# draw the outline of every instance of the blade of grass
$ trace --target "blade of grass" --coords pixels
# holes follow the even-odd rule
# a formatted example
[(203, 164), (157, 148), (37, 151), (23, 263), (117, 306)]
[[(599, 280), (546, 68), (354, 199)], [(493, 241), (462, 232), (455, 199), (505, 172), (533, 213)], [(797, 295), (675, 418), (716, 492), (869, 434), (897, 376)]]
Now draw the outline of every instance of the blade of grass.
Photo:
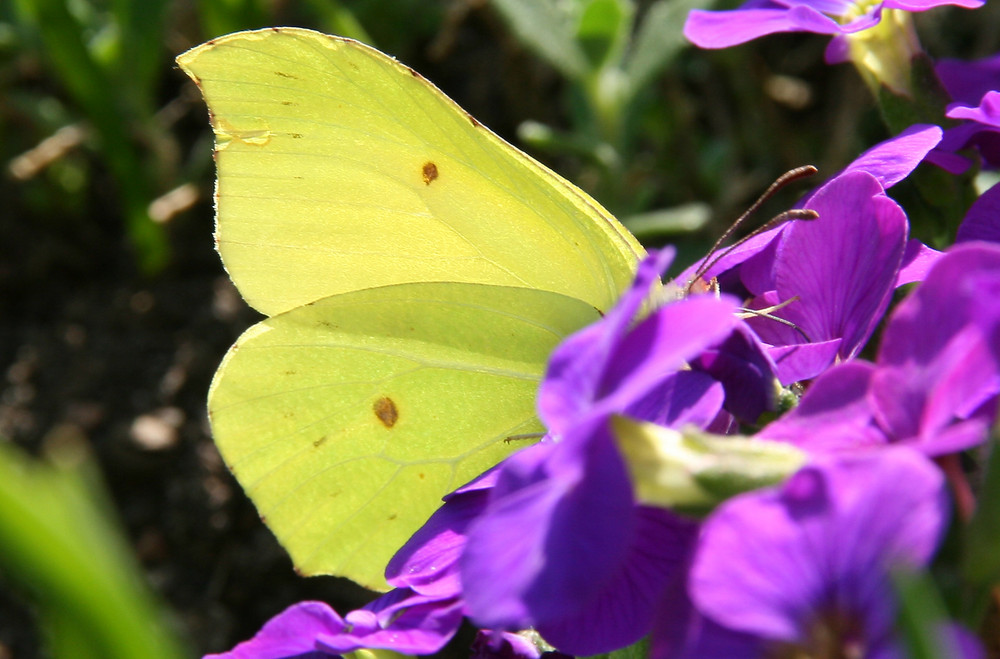
[[(57, 657), (97, 656), (109, 659), (180, 659), (184, 654), (178, 642), (164, 627), (158, 607), (144, 585), (130, 551), (108, 516), (109, 506), (96, 489), (97, 476), (77, 440), (53, 453), (54, 463), (48, 466), (32, 459), (11, 445), (0, 442), (0, 567), (5, 577), (13, 580), (38, 600)], [(79, 648), (88, 648), (91, 654), (81, 654)]]

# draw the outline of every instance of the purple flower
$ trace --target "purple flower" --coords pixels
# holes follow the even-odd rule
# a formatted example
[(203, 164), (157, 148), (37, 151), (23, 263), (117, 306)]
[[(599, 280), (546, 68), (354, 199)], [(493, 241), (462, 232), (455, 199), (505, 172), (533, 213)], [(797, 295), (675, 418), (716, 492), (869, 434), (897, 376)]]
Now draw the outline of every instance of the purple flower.
[(1000, 243), (1000, 185), (994, 185), (980, 196), (971, 206), (957, 232), (956, 242), (981, 241)]
[(678, 370), (708, 347), (719, 344), (738, 325), (733, 301), (702, 296), (668, 302), (637, 322), (636, 316), (673, 254), (661, 251), (642, 263), (633, 286), (603, 320), (566, 340), (555, 352), (539, 396), (539, 412), (552, 438), (511, 456), (502, 464), (487, 509), (471, 526), (461, 565), (463, 593), (472, 620), (486, 627), (506, 630), (533, 627), (558, 650), (575, 654), (594, 654), (624, 647), (648, 633), (659, 596), (681, 564), (696, 527), (662, 509), (636, 506), (628, 474), (608, 428), (611, 414), (623, 413), (667, 424), (692, 422), (704, 426), (716, 417), (723, 401), (722, 387), (705, 373)]
[(970, 61), (951, 59), (942, 59), (935, 66), (936, 73), (948, 93), (955, 102), (968, 106), (977, 106), (987, 92), (997, 90), (1000, 85), (1000, 54), (981, 59)]
[(819, 34), (840, 35), (850, 34), (871, 28), (880, 22), (884, 9), (897, 9), (913, 12), (923, 11), (941, 6), (951, 5), (969, 8), (978, 8), (984, 4), (984, 0), (885, 0), (881, 2), (858, 2), (854, 0), (751, 0), (738, 9), (725, 11), (694, 10), (690, 12), (684, 31), (685, 36), (701, 48), (724, 48), (744, 43), (765, 35), (783, 32), (810, 32)]
[(303, 656), (316, 658), (334, 657), (363, 648), (386, 649), (405, 654), (430, 654), (440, 649), (458, 628), (463, 616), (461, 601), (456, 598), (445, 600), (419, 595), (408, 589), (395, 589), (366, 606), (342, 617), (325, 603), (312, 601), (298, 602), (268, 621), (252, 639), (238, 645), (230, 652), (209, 656), (205, 659), (284, 659)]
[(905, 442), (932, 456), (963, 450), (983, 441), (991, 421), (996, 417), (997, 395), (1000, 390), (1000, 246), (972, 241), (953, 247), (930, 269), (924, 282), (895, 309), (887, 324), (875, 365), (859, 361), (835, 367), (816, 380), (797, 408), (760, 431), (760, 437), (788, 441), (810, 451), (851, 450), (893, 442)]
[(873, 79), (897, 90), (907, 90), (909, 61), (920, 49), (906, 12), (917, 12), (947, 5), (975, 8), (984, 5), (984, 0), (884, 0), (880, 2), (860, 2), (853, 0), (750, 0), (737, 9), (725, 11), (692, 10), (684, 27), (684, 36), (701, 48), (725, 48), (744, 43), (765, 35), (783, 32), (808, 32), (835, 36), (826, 50), (826, 61), (833, 64), (852, 58), (861, 71), (872, 74)]
[(964, 121), (946, 131), (941, 143), (932, 155), (931, 160), (951, 172), (960, 173), (969, 167), (969, 161), (955, 154), (961, 149), (976, 148), (985, 162), (992, 167), (1000, 167), (1000, 56), (994, 56), (969, 62), (951, 59), (942, 60), (936, 66), (936, 73), (954, 102), (947, 109), (947, 117)]
[(834, 359), (843, 360), (853, 358), (865, 344), (888, 305), (904, 253), (908, 230), (907, 220), (901, 208), (886, 195), (877, 180), (868, 173), (858, 171), (842, 174), (824, 186), (809, 200), (808, 205), (819, 213), (819, 219), (808, 222), (797, 222), (788, 227), (776, 249), (773, 264), (774, 288), (750, 301), (750, 309), (764, 309), (779, 304), (788, 305), (771, 313), (792, 323), (793, 328), (765, 317), (752, 318), (747, 321), (765, 343), (786, 348), (771, 353), (778, 365), (779, 380), (784, 384), (813, 377), (830, 365)]
[(405, 654), (428, 654), (438, 651), (455, 633), (463, 620), (464, 612), (457, 562), (465, 545), (465, 531), (468, 525), (485, 507), (490, 489), (496, 481), (496, 471), (492, 470), (445, 497), (445, 502), (391, 560), (386, 569), (387, 581), (396, 588), (359, 610), (342, 617), (325, 603), (308, 601), (295, 604), (267, 622), (254, 638), (237, 646), (230, 652), (211, 656), (220, 659), (283, 659), (309, 653), (311, 658), (333, 657), (360, 649), (386, 649)]
[[(781, 236), (795, 223), (791, 222), (762, 233), (744, 242), (731, 250), (725, 250), (725, 255), (718, 259), (712, 254), (691, 266), (679, 275), (677, 279), (687, 284), (706, 260), (713, 260), (712, 264), (701, 276), (707, 280), (717, 277), (724, 291), (731, 289), (737, 293), (760, 294), (774, 288), (773, 253)], [(907, 177), (941, 141), (942, 129), (934, 125), (918, 124), (908, 128), (901, 133), (870, 148), (849, 164), (838, 176), (851, 172), (862, 171), (876, 177), (883, 190), (887, 190)], [(795, 207), (806, 208), (817, 190), (798, 203)], [(919, 250), (908, 246), (907, 255), (913, 257)]]
[(1000, 167), (1000, 91), (987, 91), (978, 103), (973, 105), (965, 105), (961, 103), (955, 103), (948, 106), (946, 116), (953, 119), (965, 120), (962, 124), (948, 130), (939, 148), (942, 151), (955, 151), (966, 148), (976, 148), (985, 162), (992, 167)]
[[(895, 286), (920, 278), (936, 253), (915, 241), (907, 242), (907, 220), (898, 205), (885, 195), (884, 189), (905, 178), (940, 140), (941, 128), (921, 124), (865, 152), (840, 174), (798, 204), (819, 212), (818, 220), (791, 222), (755, 237), (724, 256), (703, 275), (717, 278), (722, 290), (749, 300), (745, 306), (760, 311), (783, 303), (787, 305), (768, 314), (792, 325), (766, 317), (749, 318), (748, 324), (768, 346), (782, 385), (816, 376), (835, 362), (856, 357), (882, 316)], [(692, 277), (700, 264), (695, 264), (679, 277), (682, 282)]]
[[(665, 249), (650, 256), (640, 264), (634, 283), (604, 319), (568, 338), (554, 351), (538, 395), (539, 415), (553, 437), (559, 437), (588, 418), (605, 417), (613, 413), (624, 413), (655, 422), (647, 410), (654, 408), (654, 416), (670, 402), (665, 390), (676, 390), (674, 379), (681, 376), (689, 386), (680, 388), (683, 393), (695, 388), (707, 390), (714, 382), (696, 373), (679, 374), (678, 369), (713, 342), (723, 339), (736, 326), (735, 305), (731, 300), (720, 301), (707, 296), (685, 299), (663, 307), (636, 324), (636, 316), (673, 258), (673, 249)], [(714, 416), (718, 410), (710, 407), (690, 410), (686, 414)], [(712, 399), (721, 401), (721, 395)]]
[(981, 441), (990, 418), (995, 416), (995, 397), (1000, 388), (1000, 246), (983, 243), (966, 243), (950, 250), (930, 271), (927, 278), (894, 312), (884, 332), (869, 391), (874, 417), (891, 438), (918, 442), (935, 451), (948, 452), (964, 449)]
[[(755, 334), (744, 323), (736, 326), (733, 332), (722, 342), (703, 350), (699, 356), (691, 361), (690, 365), (693, 371), (703, 372), (721, 384), (724, 392), (723, 408), (735, 418), (745, 423), (753, 424), (763, 412), (773, 410), (775, 406), (775, 376), (776, 366)], [(713, 432), (724, 434), (717, 426), (721, 423), (726, 423), (730, 419), (717, 419), (714, 424), (697, 423), (696, 419), (686, 419)], [(676, 419), (675, 424), (684, 422), (680, 414), (666, 414)], [(653, 415), (637, 415), (648, 420)]]
[(888, 657), (895, 652), (894, 620), (896, 604), (888, 574), (892, 568), (923, 568), (929, 563), (946, 526), (949, 510), (939, 470), (925, 457), (903, 448), (889, 451), (816, 460), (779, 487), (739, 495), (720, 506), (704, 523), (690, 572), (689, 593), (697, 612), (713, 624), (700, 627), (698, 646), (725, 643), (745, 651), (727, 656), (761, 656), (746, 650), (786, 648), (788, 655)]
[(532, 641), (520, 634), (483, 630), (478, 632), (471, 648), (471, 659), (540, 659), (542, 652)]
[(573, 654), (596, 654), (631, 644), (648, 632), (659, 593), (679, 567), (695, 527), (664, 510), (636, 506), (626, 470), (604, 423), (591, 430), (585, 428), (555, 444), (539, 444), (509, 458), (503, 466), (494, 497), (484, 515), (470, 528), (468, 544), (462, 562), (462, 575), (470, 618), (482, 626), (512, 629), (534, 627), (557, 649)]

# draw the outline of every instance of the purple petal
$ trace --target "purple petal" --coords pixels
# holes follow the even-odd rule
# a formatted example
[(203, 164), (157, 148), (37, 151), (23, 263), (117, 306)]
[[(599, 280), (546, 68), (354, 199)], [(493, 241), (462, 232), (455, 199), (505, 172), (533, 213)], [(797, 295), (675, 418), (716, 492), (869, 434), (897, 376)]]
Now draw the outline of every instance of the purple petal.
[(805, 31), (826, 34), (835, 34), (842, 31), (842, 27), (833, 19), (810, 7), (797, 6), (789, 9), (740, 9), (725, 11), (713, 11), (693, 10), (689, 13), (684, 29), (684, 36), (697, 46), (703, 48), (724, 48), (744, 43), (765, 35), (783, 32)]
[(870, 453), (845, 455), (804, 468), (781, 487), (741, 495), (724, 503), (706, 521), (692, 568), (690, 584), (692, 600), (705, 615), (728, 628), (772, 639), (803, 643), (809, 639), (810, 627), (831, 609), (862, 625), (867, 647), (878, 645), (892, 629), (894, 603), (886, 572), (895, 565), (923, 566), (929, 561), (945, 528), (948, 510), (941, 474), (931, 462), (914, 451), (895, 449)]
[(926, 246), (917, 239), (911, 239), (907, 241), (905, 252), (902, 259), (902, 263), (893, 286), (897, 288), (903, 285), (920, 281), (924, 279), (928, 270), (933, 266), (943, 253)]
[(696, 524), (681, 519), (662, 509), (639, 507), (636, 516), (636, 526), (628, 556), (619, 565), (618, 571), (608, 579), (604, 588), (584, 607), (574, 615), (558, 621), (540, 621), (536, 628), (546, 640), (561, 651), (580, 656), (604, 653), (630, 645), (650, 632), (658, 602), (668, 584), (676, 580), (687, 565), (686, 560), (697, 531)]
[(918, 288), (896, 308), (885, 330), (870, 394), (875, 416), (881, 426), (895, 439), (926, 438), (929, 451), (933, 451), (934, 435), (955, 418), (964, 418), (1000, 389), (1000, 366), (996, 343), (1000, 336), (1000, 246), (987, 243), (964, 243), (954, 247), (938, 261)]
[[(760, 295), (775, 289), (775, 261), (777, 251), (788, 229), (796, 223), (789, 221), (776, 229), (774, 234), (775, 238), (754, 254), (747, 258), (740, 268), (740, 280), (749, 292), (754, 295)], [(767, 234), (761, 234), (760, 238)]]
[(1000, 91), (988, 91), (977, 106), (967, 106), (960, 104), (953, 104), (949, 106), (946, 116), (953, 119), (963, 119), (975, 122), (993, 128), (1000, 128)]
[(552, 434), (561, 435), (583, 414), (587, 413), (597, 399), (602, 376), (614, 351), (625, 335), (654, 285), (672, 261), (674, 253), (673, 248), (665, 248), (651, 254), (640, 263), (633, 284), (604, 318), (569, 337), (558, 346), (550, 359), (545, 378), (540, 388), (538, 402), (539, 416)]
[(720, 344), (707, 349), (690, 365), (694, 369), (706, 372), (721, 383), (725, 392), (725, 408), (743, 421), (753, 423), (764, 412), (774, 408), (776, 366), (763, 345), (747, 325), (742, 323)]
[(628, 406), (622, 413), (632, 418), (677, 428), (689, 425), (705, 428), (716, 418), (722, 408), (726, 396), (722, 385), (711, 377), (703, 373), (689, 370), (675, 372), (664, 379), (662, 383), (642, 398)]
[[(727, 272), (736, 268), (762, 252), (770, 251), (770, 255), (765, 255), (762, 260), (767, 264), (767, 274), (766, 281), (758, 286), (746, 286), (754, 294), (773, 288), (773, 281), (770, 277), (770, 265), (773, 260), (773, 245), (788, 225), (784, 224), (780, 226), (757, 235), (733, 247), (723, 247), (717, 252), (710, 253), (703, 259), (696, 262), (679, 274), (675, 280), (679, 286), (685, 287), (690, 284), (699, 268), (706, 263), (712, 264), (700, 277), (705, 280), (723, 276)], [(740, 268), (741, 278), (744, 268)]]
[(776, 364), (778, 382), (783, 386), (788, 386), (794, 383), (809, 380), (821, 374), (833, 364), (842, 343), (842, 339), (834, 339), (829, 341), (809, 343), (770, 347), (767, 352)]
[(442, 597), (457, 596), (462, 592), (458, 568), (458, 560), (465, 545), (465, 532), (469, 524), (485, 509), (489, 496), (489, 489), (475, 489), (452, 495), (391, 559), (386, 568), (386, 578), (389, 584), (399, 588), (410, 588), (423, 595)]
[(408, 589), (396, 589), (387, 593), (361, 609), (351, 612), (344, 617), (348, 628), (339, 632), (320, 633), (316, 637), (316, 649), (341, 654), (364, 648), (371, 649), (385, 649), (404, 654), (431, 654), (441, 649), (459, 628), (464, 617), (462, 600), (458, 598), (443, 599), (419, 595)]
[(657, 309), (632, 329), (628, 326), (650, 288), (640, 277), (633, 289), (642, 295), (628, 294), (626, 304), (617, 306), (601, 321), (570, 337), (557, 348), (551, 360), (538, 395), (539, 415), (556, 437), (567, 433), (584, 418), (623, 412), (646, 398), (687, 361), (712, 344), (722, 340), (735, 326), (735, 301), (727, 297), (720, 299), (709, 296), (699, 296), (675, 301)]
[(840, 34), (833, 37), (827, 45), (824, 51), (824, 63), (831, 65), (845, 63), (850, 61), (850, 42), (845, 34)]
[(601, 321), (581, 330), (562, 341), (550, 357), (545, 376), (539, 388), (537, 403), (539, 416), (550, 433), (558, 437), (569, 431), (573, 423), (590, 409), (597, 397), (597, 388), (612, 347), (607, 340), (607, 329)]
[(711, 345), (724, 339), (737, 324), (735, 300), (728, 297), (718, 298), (708, 295), (701, 295), (662, 306), (644, 320), (618, 345), (610, 358), (607, 371), (602, 377), (599, 392), (602, 397), (601, 408), (605, 413), (617, 413), (627, 409), (632, 402), (639, 400), (671, 374)]
[(972, 166), (972, 161), (965, 157), (945, 150), (945, 144), (959, 144), (954, 149), (962, 149), (967, 140), (955, 135), (955, 131), (963, 129), (967, 126), (958, 126), (945, 131), (942, 141), (942, 146), (931, 151), (926, 157), (927, 162), (936, 166), (951, 174), (958, 175), (962, 174)]
[(853, 171), (864, 171), (874, 176), (879, 182), (883, 189), (887, 189), (907, 177), (933, 148), (941, 141), (943, 130), (938, 126), (923, 124), (918, 124), (909, 127), (897, 136), (882, 142), (866, 151), (849, 165), (841, 174)]
[(812, 197), (809, 206), (820, 214), (819, 219), (809, 222), (796, 222), (786, 231), (776, 256), (776, 285), (780, 300), (800, 298), (777, 313), (799, 326), (814, 342), (843, 338), (838, 355), (843, 359), (853, 357), (865, 343), (888, 305), (896, 276), (904, 251), (908, 228), (906, 217), (901, 208), (885, 195), (878, 181), (868, 173), (857, 171), (840, 175), (825, 185)]
[(1000, 243), (1000, 185), (994, 185), (980, 196), (971, 206), (957, 232), (956, 242), (961, 242), (977, 240)]
[[(933, 154), (946, 155), (951, 155), (958, 159), (962, 157), (951, 153), (966, 148), (982, 131), (983, 127), (975, 122), (965, 122), (945, 130), (940, 144)], [(964, 168), (957, 165), (953, 167), (946, 165), (942, 167), (948, 171), (956, 170), (960, 174), (968, 168), (968, 160), (963, 158), (966, 164)]]
[[(284, 659), (316, 652), (315, 638), (321, 634), (338, 634), (346, 628), (344, 620), (327, 604), (315, 601), (304, 601), (291, 606), (267, 622), (251, 640), (241, 643), (228, 652), (219, 654), (208, 655), (203, 659)], [(317, 653), (317, 657), (335, 657), (338, 653)]]
[(989, 91), (983, 97), (978, 106), (971, 107), (956, 103), (948, 107), (947, 117), (966, 120), (966, 122), (947, 130), (939, 150), (944, 151), (955, 151), (965, 148), (975, 148), (986, 162), (993, 167), (1000, 167), (1000, 91)]
[(810, 452), (827, 452), (859, 449), (864, 447), (885, 445), (887, 439), (875, 425), (867, 395), (869, 385), (875, 366), (866, 362), (856, 360), (832, 368), (817, 378), (795, 408), (761, 430), (757, 436), (764, 439), (789, 442)]
[(934, 434), (931, 438), (919, 437), (909, 438), (896, 442), (896, 444), (909, 447), (922, 452), (931, 457), (935, 457), (968, 450), (983, 443), (988, 436), (997, 405), (996, 399), (992, 399), (984, 404), (984, 412), (967, 419), (956, 421)]
[[(524, 628), (573, 615), (592, 600), (626, 557), (635, 522), (635, 509), (627, 473), (604, 421), (577, 427), (558, 444), (538, 444), (507, 459), (487, 511), (470, 527), (468, 542), (461, 564), (465, 597), (471, 617), (482, 626), (501, 629)], [(505, 483), (508, 470), (514, 472), (510, 478), (516, 485)]]
[(936, 72), (952, 99), (965, 105), (974, 106), (978, 104), (986, 92), (998, 89), (1000, 78), (1000, 53), (980, 60), (970, 61), (951, 59), (942, 59), (935, 65)]

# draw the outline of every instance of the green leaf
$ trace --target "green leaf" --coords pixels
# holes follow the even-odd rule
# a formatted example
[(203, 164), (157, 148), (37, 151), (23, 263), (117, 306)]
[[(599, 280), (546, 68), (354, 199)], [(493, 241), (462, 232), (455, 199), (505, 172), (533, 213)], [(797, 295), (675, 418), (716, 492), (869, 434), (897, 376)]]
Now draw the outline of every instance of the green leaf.
[(631, 645), (608, 653), (589, 657), (586, 659), (646, 659), (649, 655), (649, 642), (647, 638), (644, 638)]
[(576, 39), (589, 60), (591, 69), (597, 69), (618, 64), (630, 35), (634, 8), (629, 0), (589, 0), (584, 7), (577, 28)]
[(897, 627), (905, 648), (908, 659), (947, 659), (963, 656), (954, 646), (953, 639), (947, 634), (948, 622), (944, 607), (936, 587), (926, 573), (899, 569), (892, 574), (893, 586), (899, 599), (899, 610), (897, 614)]
[[(148, 273), (155, 273), (164, 267), (169, 257), (169, 249), (164, 230), (150, 219), (147, 208), (152, 197), (142, 159), (131, 141), (130, 130), (142, 123), (135, 106), (124, 100), (127, 94), (121, 87), (116, 76), (97, 59), (84, 38), (85, 29), (69, 10), (66, 0), (21, 0), (18, 5), (22, 18), (37, 31), (52, 69), (98, 134), (100, 142), (100, 153), (110, 169), (118, 189), (122, 213), (140, 266)], [(139, 56), (144, 75), (150, 75), (148, 59), (151, 53)], [(144, 20), (149, 17), (140, 11), (137, 16)], [(120, 56), (132, 56), (132, 51), (128, 50)], [(132, 18), (122, 17), (131, 23)]]
[(582, 80), (588, 75), (590, 68), (585, 54), (576, 40), (578, 15), (578, 2), (558, 2), (554, 0), (493, 0), (493, 6), (498, 10), (520, 42), (533, 51), (571, 80)]
[(687, 204), (633, 215), (626, 217), (622, 220), (626, 227), (642, 241), (651, 242), (651, 238), (694, 232), (705, 226), (711, 218), (711, 207), (707, 204), (699, 202), (695, 202)]
[(128, 100), (139, 117), (150, 116), (156, 111), (156, 93), (164, 59), (163, 44), (164, 17), (168, 0), (145, 0), (138, 2), (131, 0), (115, 0), (112, 5), (117, 25), (119, 50), (115, 63), (115, 81), (119, 94)]
[(995, 426), (991, 443), (993, 447), (984, 466), (984, 478), (974, 514), (964, 532), (964, 551), (961, 563), (962, 575), (972, 590), (972, 595), (969, 599), (968, 623), (979, 625), (989, 605), (991, 593), (1000, 581), (1000, 495), (1000, 450), (995, 450), (1000, 444), (1000, 426)]
[(631, 88), (635, 94), (653, 80), (688, 43), (683, 36), (683, 28), (686, 17), (690, 10), (704, 8), (714, 4), (714, 0), (659, 0), (650, 6), (641, 23), (625, 65)]
[(97, 479), (81, 445), (75, 440), (54, 450), (52, 466), (32, 460), (10, 444), (0, 443), (0, 566), (3, 574), (38, 599), (44, 626), (55, 657), (100, 657), (106, 659), (177, 659), (184, 656), (179, 645), (165, 627), (159, 609), (147, 591), (134, 560), (118, 529), (109, 520), (109, 506), (97, 489)]

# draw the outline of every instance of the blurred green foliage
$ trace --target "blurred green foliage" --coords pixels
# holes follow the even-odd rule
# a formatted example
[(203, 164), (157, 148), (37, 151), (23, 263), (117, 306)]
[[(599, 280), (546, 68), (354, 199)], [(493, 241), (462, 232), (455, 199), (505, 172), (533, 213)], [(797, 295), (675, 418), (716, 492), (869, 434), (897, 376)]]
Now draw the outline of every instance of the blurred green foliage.
[(568, 91), (573, 109), (568, 130), (560, 131), (539, 122), (528, 121), (520, 126), (519, 137), (536, 149), (580, 155), (592, 168), (597, 177), (592, 186), (594, 194), (642, 238), (659, 234), (682, 233), (699, 228), (708, 220), (708, 205), (687, 204), (671, 210), (648, 211), (652, 184), (641, 175), (642, 164), (636, 157), (639, 146), (640, 114), (656, 97), (650, 93), (656, 76), (673, 61), (686, 44), (681, 32), (689, 10), (708, 7), (714, 0), (657, 0), (647, 5), (640, 19), (633, 0), (575, 0), (567, 2), (538, 2), (534, 0), (494, 0), (494, 4), (522, 43), (555, 68), (569, 82)]
[(179, 659), (185, 655), (173, 631), (168, 628), (161, 608), (149, 593), (133, 556), (112, 519), (113, 514), (83, 442), (70, 438), (50, 450), (48, 463), (32, 459), (0, 439), (0, 570), (5, 580), (15, 583), (37, 602), (49, 651), (53, 657), (89, 659)]
[[(155, 94), (159, 80), (164, 71), (161, 60), (163, 19), (167, 3), (163, 0), (140, 2), (121, 0), (103, 5), (59, 0), (17, 0), (13, 5), (13, 28), (18, 47), (39, 54), (55, 82), (59, 83), (71, 107), (72, 119), (80, 139), (92, 139), (115, 184), (119, 205), (140, 266), (147, 272), (158, 272), (170, 257), (162, 226), (153, 221), (148, 208), (158, 184), (169, 172), (163, 170), (174, 162), (165, 152), (176, 145), (165, 143), (166, 132), (156, 117), (157, 105)], [(17, 176), (25, 178), (31, 173), (26, 163)]]

